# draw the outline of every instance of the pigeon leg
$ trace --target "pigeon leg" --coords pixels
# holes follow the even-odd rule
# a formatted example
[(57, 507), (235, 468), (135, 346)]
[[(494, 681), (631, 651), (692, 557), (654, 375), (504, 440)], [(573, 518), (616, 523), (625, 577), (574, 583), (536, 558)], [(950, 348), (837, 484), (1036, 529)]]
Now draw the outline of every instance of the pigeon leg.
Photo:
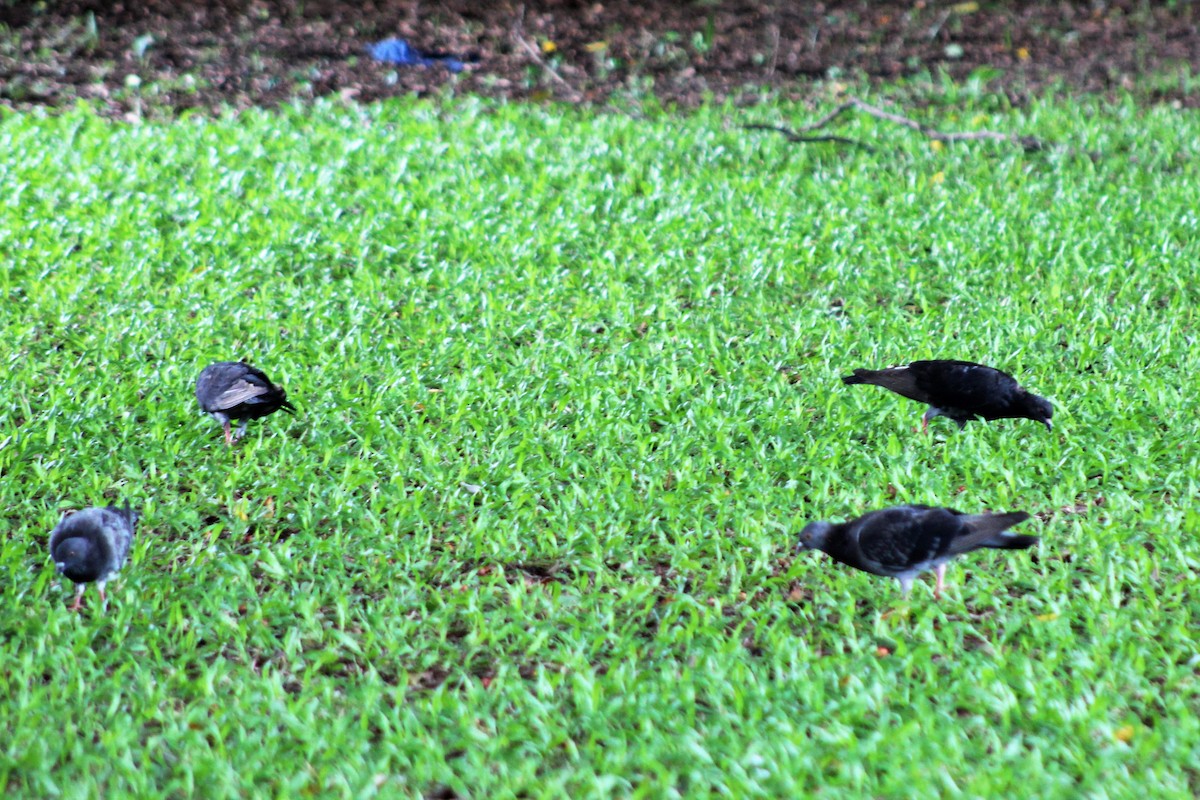
[(936, 416), (934, 407), (930, 407), (922, 417), (922, 433), (927, 433), (928, 423), (933, 416)]
[(225, 439), (227, 446), (232, 446), (233, 441), (231, 432), (231, 428), (230, 424), (227, 420), (223, 425)]
[(105, 590), (103, 583), (98, 583), (98, 587), (101, 601), (101, 615), (105, 612), (107, 605), (107, 598)]
[(79, 611), (82, 607), (82, 598), (86, 585), (81, 583), (77, 586), (74, 603), (69, 608), (70, 611)]
[(935, 569), (936, 578), (935, 595), (935, 599), (940, 599), (941, 594), (945, 587), (944, 581), (944, 577), (946, 569), (946, 564), (940, 564)]
[(234, 435), (234, 441), (240, 441), (244, 436), (246, 432), (248, 424), (248, 420), (243, 420), (238, 427)]
[(903, 595), (903, 599), (907, 600), (911, 592), (913, 584), (913, 577), (906, 577), (904, 578), (898, 578), (902, 588)]

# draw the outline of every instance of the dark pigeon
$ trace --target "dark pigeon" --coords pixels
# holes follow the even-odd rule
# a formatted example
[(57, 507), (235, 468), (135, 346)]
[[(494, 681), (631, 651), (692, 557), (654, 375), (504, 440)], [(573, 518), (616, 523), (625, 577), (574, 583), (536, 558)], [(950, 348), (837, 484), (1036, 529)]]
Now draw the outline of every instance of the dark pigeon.
[[(206, 367), (199, 376), (196, 387), (196, 396), (202, 410), (210, 414), (223, 425), (227, 445), (231, 446), (235, 438), (240, 438), (244, 433), (249, 420), (264, 417), (282, 408), (293, 414), (296, 408), (286, 399), (286, 391), (275, 384), (260, 370), (243, 362), (217, 362)], [(241, 420), (235, 436), (231, 435), (231, 420)]]
[(77, 584), (75, 602), (70, 608), (74, 611), (81, 609), (83, 595), (87, 582), (97, 583), (102, 604), (106, 604), (105, 584), (126, 564), (138, 517), (127, 501), (123, 509), (116, 506), (92, 507), (64, 517), (51, 533), (49, 545), (52, 558), (59, 573)]
[(1049, 401), (1022, 388), (1013, 377), (999, 370), (971, 362), (951, 360), (926, 360), (880, 370), (856, 369), (853, 375), (841, 378), (845, 384), (871, 384), (880, 386), (903, 396), (930, 405), (923, 418), (923, 429), (927, 429), (928, 421), (937, 416), (945, 416), (956, 421), (961, 429), (969, 419), (980, 418), (991, 420), (1006, 418), (1025, 418), (1041, 422), (1051, 431), (1053, 410)]
[(809, 523), (800, 534), (798, 548), (821, 550), (843, 564), (877, 575), (897, 578), (907, 598), (917, 574), (933, 569), (938, 577), (934, 596), (939, 596), (944, 587), (945, 564), (957, 556), (980, 548), (1023, 549), (1031, 547), (1040, 540), (1035, 536), (1010, 534), (1005, 530), (1031, 517), (1025, 512), (967, 515), (953, 509), (916, 505), (904, 505), (874, 511), (849, 522), (835, 524), (823, 521)]

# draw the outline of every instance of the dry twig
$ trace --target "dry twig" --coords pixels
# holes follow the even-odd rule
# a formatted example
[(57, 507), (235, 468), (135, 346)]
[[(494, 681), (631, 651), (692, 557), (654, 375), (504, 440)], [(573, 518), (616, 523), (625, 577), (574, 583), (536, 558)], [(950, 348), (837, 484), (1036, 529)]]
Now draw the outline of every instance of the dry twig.
[(571, 100), (577, 102), (583, 99), (582, 94), (577, 90), (559, 74), (557, 70), (543, 59), (536, 48), (525, 39), (523, 26), (524, 16), (524, 6), (522, 5), (519, 10), (516, 23), (512, 32), (513, 39), (529, 54), (533, 61), (555, 81), (566, 89), (570, 96)]
[(741, 127), (750, 130), (766, 130), (781, 133), (789, 142), (804, 143), (828, 142), (846, 144), (862, 148), (870, 152), (874, 152), (874, 148), (860, 141), (845, 137), (833, 135), (804, 136), (784, 127), (764, 124), (746, 124)]
[(851, 144), (862, 147), (868, 146), (854, 140), (831, 136), (807, 137), (804, 133), (823, 128), (848, 111), (857, 110), (877, 118), (913, 129), (933, 140), (947, 142), (978, 140), (1006, 141), (1020, 145), (1027, 153), (1048, 149), (1048, 144), (1039, 138), (985, 130), (977, 131), (944, 133), (908, 117), (886, 111), (856, 97), (852, 97), (819, 119), (794, 131), (783, 127), (755, 124), (742, 126), (747, 129), (770, 130), (778, 132), (795, 142), (832, 141)]

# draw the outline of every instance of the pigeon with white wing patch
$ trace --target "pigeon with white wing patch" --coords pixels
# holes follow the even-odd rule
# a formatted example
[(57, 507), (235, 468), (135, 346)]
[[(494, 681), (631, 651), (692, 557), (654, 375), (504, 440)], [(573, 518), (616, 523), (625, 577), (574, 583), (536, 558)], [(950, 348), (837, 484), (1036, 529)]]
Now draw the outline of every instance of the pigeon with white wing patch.
[[(196, 387), (196, 396), (202, 410), (210, 414), (223, 425), (226, 443), (231, 446), (234, 440), (240, 438), (244, 433), (249, 420), (262, 418), (282, 408), (290, 413), (294, 413), (295, 408), (288, 400), (284, 389), (276, 385), (260, 370), (244, 362), (217, 362), (206, 367), (200, 374)], [(240, 424), (235, 435), (231, 433), (230, 420), (239, 420)]]

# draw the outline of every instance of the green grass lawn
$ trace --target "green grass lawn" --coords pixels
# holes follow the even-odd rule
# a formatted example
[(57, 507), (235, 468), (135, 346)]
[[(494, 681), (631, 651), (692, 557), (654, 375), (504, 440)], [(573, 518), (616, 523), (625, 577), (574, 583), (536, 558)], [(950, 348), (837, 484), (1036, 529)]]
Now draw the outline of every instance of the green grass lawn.
[[(1200, 117), (1190, 112), (1052, 99), (1017, 113), (962, 96), (926, 115), (932, 124), (1033, 134), (1076, 149), (1029, 154), (995, 143), (937, 148), (915, 134), (863, 118), (842, 130), (883, 150), (795, 144), (738, 128), (745, 121), (803, 123), (821, 111), (775, 106), (632, 118), (549, 108), (413, 102), (127, 124), (78, 113), (0, 119), (0, 449), (3, 603), (0, 613), (0, 782), (6, 797), (236, 796), (693, 797), (1193, 797), (1200, 788), (1198, 311), (1200, 304)], [(900, 501), (1039, 514), (1016, 531), (1044, 537), (1034, 551), (974, 553), (950, 566), (948, 595), (935, 603), (929, 576), (903, 602), (898, 585), (792, 549), (808, 519), (843, 519)], [(968, 358), (1001, 367), (1056, 404), (1054, 433), (1031, 421), (918, 426), (923, 406), (874, 388), (842, 386), (840, 374), (926, 357)], [(144, 513), (130, 561), (100, 616), (94, 587), (77, 615), (45, 549), (62, 511), (129, 497)], [(231, 451), (192, 394), (205, 363), (246, 357), (283, 385), (301, 412), (258, 421)]]

